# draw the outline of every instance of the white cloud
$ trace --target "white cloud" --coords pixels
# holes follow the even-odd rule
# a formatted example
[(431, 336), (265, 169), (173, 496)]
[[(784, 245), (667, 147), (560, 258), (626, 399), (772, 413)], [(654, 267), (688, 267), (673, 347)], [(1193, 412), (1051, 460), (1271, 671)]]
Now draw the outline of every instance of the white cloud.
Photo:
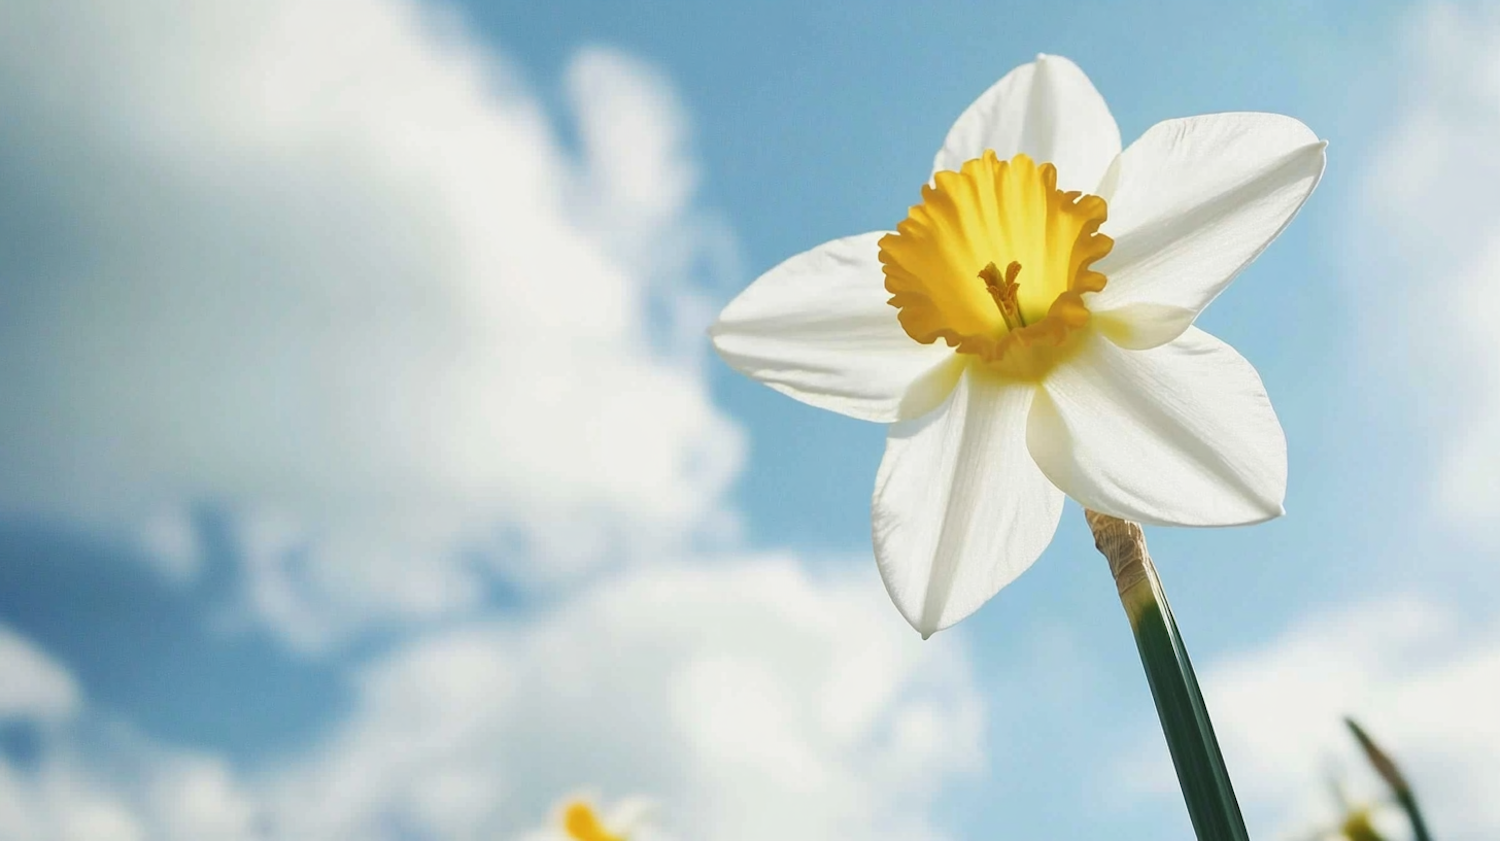
[[(1410, 495), (1441, 523), (1436, 529), (1422, 516), (1424, 545), (1438, 545), (1445, 534), (1460, 534), (1482, 547), (1500, 548), (1493, 512), (1500, 506), (1500, 259), (1500, 155), (1500, 15), (1481, 4), (1427, 2), (1410, 9), (1399, 30), (1399, 79), (1383, 115), (1387, 122), (1360, 166), (1348, 231), (1349, 301), (1360, 313), (1364, 335), (1358, 356), (1381, 385), (1387, 413), (1422, 433), (1391, 442), (1393, 448), (1429, 461), (1428, 486)], [(1341, 722), (1351, 714), (1393, 753), (1417, 788), (1435, 836), (1457, 840), (1493, 838), (1500, 829), (1500, 729), (1491, 710), (1500, 698), (1500, 625), (1467, 623), (1455, 610), (1413, 597), (1393, 597), (1336, 607), (1294, 625), (1272, 644), (1213, 665), (1203, 673), (1205, 691), (1253, 833), (1298, 837), (1334, 816), (1329, 776), (1346, 775), (1359, 797), (1374, 798), (1384, 792)], [(1153, 787), (1176, 792), (1170, 768), (1152, 768)]]
[(1430, 2), (1411, 13), (1401, 60), (1403, 87), (1393, 95), (1389, 127), (1364, 169), (1360, 201), (1351, 226), (1354, 242), (1352, 299), (1364, 308), (1369, 355), (1381, 380), (1404, 380), (1409, 387), (1399, 411), (1413, 413), (1424, 428), (1444, 430), (1434, 441), (1403, 442), (1403, 446), (1436, 446), (1431, 498), (1437, 511), (1484, 543), (1500, 547), (1493, 525), (1493, 512), (1500, 503), (1500, 330), (1500, 284), (1500, 206), (1492, 200), (1500, 186), (1500, 15), (1475, 7)]
[(284, 778), (277, 799), (288, 837), (315, 839), (378, 836), (381, 821), (394, 821), (440, 838), (484, 837), (519, 829), (515, 815), (537, 815), (561, 792), (588, 782), (608, 792), (648, 791), (662, 801), (665, 820), (681, 837), (717, 839), (930, 838), (932, 801), (943, 784), (976, 767), (980, 709), (964, 653), (949, 646), (924, 646), (892, 619), (875, 580), (816, 582), (789, 559), (643, 572), (600, 584), (590, 593), (532, 624), (479, 624), (419, 641), (363, 675), (358, 711), (316, 757)]
[[(1387, 796), (1342, 723), (1345, 716), (1354, 716), (1394, 756), (1417, 791), (1434, 835), (1456, 841), (1482, 841), (1500, 832), (1500, 808), (1492, 794), (1500, 788), (1500, 726), (1492, 710), (1500, 693), (1500, 625), (1472, 626), (1427, 602), (1400, 599), (1365, 603), (1302, 621), (1264, 648), (1228, 658), (1201, 672), (1205, 692), (1252, 836), (1304, 838), (1316, 827), (1329, 825), (1337, 813), (1329, 778), (1342, 778), (1356, 800), (1368, 801)], [(1170, 768), (1151, 768), (1164, 796), (1177, 796)]]
[[(1391, 442), (1392, 448), (1430, 460), (1429, 484), (1409, 495), (1443, 523), (1435, 529), (1425, 515), (1413, 520), (1427, 528), (1422, 545), (1435, 544), (1449, 531), (1498, 548), (1494, 512), (1500, 505), (1500, 254), (1500, 155), (1500, 15), (1477, 4), (1428, 2), (1411, 9), (1399, 30), (1399, 88), (1392, 91), (1382, 118), (1389, 120), (1359, 168), (1357, 190), (1348, 215), (1348, 301), (1360, 314), (1364, 334), (1358, 357), (1381, 386), (1385, 413), (1424, 433)], [(1500, 728), (1491, 709), (1500, 701), (1500, 625), (1469, 623), (1455, 610), (1416, 597), (1389, 598), (1336, 605), (1294, 624), (1272, 643), (1199, 668), (1205, 692), (1252, 836), (1300, 839), (1335, 821), (1337, 807), (1329, 778), (1342, 778), (1357, 801), (1386, 795), (1342, 722), (1354, 716), (1395, 756), (1416, 788), (1436, 838), (1479, 841), (1500, 833)], [(1171, 766), (1128, 758), (1120, 770), (1136, 788), (1181, 801)], [(1405, 836), (1404, 822), (1389, 809), (1381, 817)], [(1442, 576), (1425, 575), (1424, 583), (1441, 587)]]
[(0, 724), (9, 719), (27, 719), (54, 722), (68, 719), (75, 713), (80, 703), (79, 689), (70, 673), (24, 638), (5, 626), (0, 624), (0, 682)]
[[(722, 492), (739, 467), (741, 434), (710, 402), (701, 363), (706, 310), (693, 281), (733, 260), (726, 233), (692, 202), (698, 173), (686, 145), (686, 119), (662, 76), (635, 59), (599, 48), (580, 51), (562, 81), (578, 150), (570, 153), (535, 93), (434, 7), (393, 0), (234, 4), (28, 0), (0, 7), (0, 14), (0, 442), (0, 509), (137, 534), (171, 580), (191, 581), (200, 542), (189, 514), (202, 502), (233, 512), (251, 614), (306, 650), (334, 645), (374, 623), (411, 622), (386, 640), (395, 647), (356, 673), (354, 709), (304, 750), (247, 768), (225, 757), (156, 743), (79, 700), (70, 675), (27, 646), (0, 638), (0, 668), (43, 679), (3, 703), (19, 721), (41, 723), (34, 757), (0, 751), (0, 839), (204, 841), (518, 837), (581, 784), (609, 799), (650, 794), (673, 837), (718, 839), (939, 838), (934, 804), (944, 785), (979, 766), (982, 710), (960, 635), (924, 645), (895, 617), (869, 565), (854, 580), (813, 578), (791, 558), (704, 559), (700, 540), (733, 525)], [(471, 612), (495, 575), (533, 584), (569, 580), (503, 621)]]
[[(0, 839), (11, 826), (25, 838), (282, 839), (301, 841), (420, 838), (454, 841), (527, 836), (561, 796), (587, 785), (611, 798), (647, 791), (657, 803), (658, 836), (726, 841), (859, 839), (913, 841), (943, 837), (933, 820), (936, 797), (944, 786), (979, 768), (982, 706), (960, 636), (924, 645), (893, 617), (875, 577), (815, 579), (791, 559), (761, 557), (700, 566), (639, 568), (606, 581), (525, 622), (478, 621), (415, 639), (361, 673), (353, 713), (317, 744), (274, 766), (237, 772), (219, 758), (154, 745), (93, 724), (49, 736), (34, 769), (0, 760)], [(88, 818), (88, 831), (63, 825)]]
[(65, 728), (49, 728), (42, 736), (35, 757), (17, 762), (0, 752), (0, 839), (6, 841), (248, 841), (262, 838), (259, 807), (252, 793), (221, 758), (152, 744), (118, 726), (99, 727), (98, 717), (82, 714), (79, 722)]
[[(0, 841), (135, 841), (146, 837), (130, 803), (109, 791), (109, 787), (95, 785), (90, 774), (70, 757), (54, 755), (43, 749), (41, 757), (15, 757), (12, 750), (0, 749)], [(0, 625), (0, 726), (30, 726), (32, 736), (44, 746), (66, 740), (84, 714), (85, 706), (75, 678), (62, 664), (6, 626)]]
[(605, 49), (583, 49), (565, 74), (581, 151), (568, 154), (544, 108), (510, 68), (435, 7), (399, 0), (218, 4), (157, 0), (126, 5), (98, 0), (23, 0), (0, 11), (0, 190), (0, 382), (0, 509), (141, 532), (173, 578), (190, 577), (194, 544), (179, 512), (204, 501), (236, 511), (247, 550), (252, 612), (304, 648), (319, 648), (370, 622), (452, 615), (476, 603), (496, 573), (526, 580), (566, 580), (631, 550), (645, 556), (726, 524), (722, 493), (741, 460), (741, 434), (710, 402), (700, 364), (704, 304), (692, 290), (693, 274), (724, 269), (726, 234), (692, 202), (697, 170), (687, 148), (686, 121), (668, 84), (642, 62)]

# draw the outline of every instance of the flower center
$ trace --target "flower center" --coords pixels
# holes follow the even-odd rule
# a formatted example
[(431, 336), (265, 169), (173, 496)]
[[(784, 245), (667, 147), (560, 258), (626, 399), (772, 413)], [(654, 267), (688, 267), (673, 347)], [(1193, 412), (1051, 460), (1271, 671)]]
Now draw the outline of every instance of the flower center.
[(563, 816), (564, 828), (569, 837), (575, 841), (623, 841), (620, 837), (607, 832), (593, 810), (586, 803), (574, 802), (567, 806)]
[(1105, 201), (1097, 196), (1058, 190), (1054, 164), (1037, 164), (1023, 153), (1005, 162), (988, 150), (982, 157), (967, 162), (957, 171), (939, 171), (895, 233), (881, 238), (879, 246), (887, 287), (903, 328), (917, 342), (932, 343), (940, 338), (962, 353), (973, 354), (1002, 373), (1022, 379), (1038, 379), (1075, 346), (1076, 331), (1090, 320), (1082, 295), (1104, 289), (1106, 278), (1090, 266), (1109, 252), (1114, 241), (1097, 231), (1108, 215)]

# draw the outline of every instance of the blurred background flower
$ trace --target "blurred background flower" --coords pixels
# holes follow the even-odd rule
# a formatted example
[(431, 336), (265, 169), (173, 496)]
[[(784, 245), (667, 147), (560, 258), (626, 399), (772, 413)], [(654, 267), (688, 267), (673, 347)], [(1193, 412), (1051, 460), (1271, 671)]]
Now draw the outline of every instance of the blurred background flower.
[(1300, 837), (1326, 807), (1325, 755), (1362, 761), (1335, 723), (1350, 712), (1377, 732), (1420, 792), (1439, 838), (1478, 841), (1500, 830), (1500, 736), (1488, 711), (1500, 695), (1500, 627), (1494, 622), (1500, 368), (1494, 345), (1500, 185), (1500, 20), (1480, 4), (1158, 4), (1146, 10), (1099, 4), (755, 4), (339, 0), (226, 4), (178, 0), (9, 0), (0, 7), (0, 839), (486, 839), (523, 837), (581, 782), (610, 797), (649, 791), (680, 839), (892, 839), (1016, 837), (1188, 837), (1189, 828), (1107, 577), (1084, 529), (1060, 536), (1037, 565), (964, 626), (923, 645), (892, 609), (869, 562), (869, 491), (883, 430), (799, 407), (709, 364), (703, 328), (735, 289), (779, 259), (848, 231), (888, 228), (930, 168), (932, 139), (997, 75), (1046, 51), (1082, 61), (1129, 137), (1165, 116), (1234, 108), (1286, 113), (1318, 128), (1339, 154), (1309, 209), (1202, 320), (1257, 364), (1290, 441), (1289, 517), (1244, 533), (1152, 532), (1255, 837)]
[(650, 841), (655, 838), (664, 841), (670, 836), (661, 834), (657, 825), (654, 804), (645, 798), (635, 797), (626, 798), (606, 806), (600, 804), (594, 796), (572, 796), (565, 800), (548, 823), (524, 837), (524, 841)]

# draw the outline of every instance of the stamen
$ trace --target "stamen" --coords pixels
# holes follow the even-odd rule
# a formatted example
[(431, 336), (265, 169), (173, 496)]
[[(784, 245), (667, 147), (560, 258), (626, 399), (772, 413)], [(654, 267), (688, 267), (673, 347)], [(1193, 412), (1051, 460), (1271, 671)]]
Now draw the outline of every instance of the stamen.
[(1021, 312), (1017, 296), (1019, 284), (1015, 280), (1019, 273), (1021, 266), (1019, 262), (1013, 261), (1008, 264), (1003, 278), (995, 263), (990, 262), (979, 272), (978, 277), (984, 280), (987, 289), (1000, 311), (1007, 327), (1012, 331), (1027, 326)]

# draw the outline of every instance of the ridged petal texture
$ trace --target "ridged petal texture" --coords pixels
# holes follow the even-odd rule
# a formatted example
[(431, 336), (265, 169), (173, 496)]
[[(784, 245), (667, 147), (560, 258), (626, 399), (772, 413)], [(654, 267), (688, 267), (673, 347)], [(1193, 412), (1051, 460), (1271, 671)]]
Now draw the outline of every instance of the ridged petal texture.
[(1255, 369), (1227, 344), (1194, 327), (1176, 340), (1146, 351), (1125, 350), (1096, 333), (1071, 361), (1049, 375), (1031, 408), (1027, 434), (1030, 453), (1050, 481), (1084, 506), (1116, 517), (1157, 525), (1220, 526), (1259, 522), (1281, 515), (1286, 483), (1286, 445), (1283, 432)]
[(1318, 183), (1325, 165), (1325, 144), (1298, 120), (1274, 114), (1227, 113), (1164, 121), (1150, 129), (1121, 155), (1100, 189), (1109, 206), (1109, 219), (1101, 229), (1115, 239), (1114, 249), (1095, 266), (1108, 277), (1107, 287), (1088, 302), (1102, 328), (1122, 347), (1150, 348), (1180, 336), (1197, 316), (1289, 223)]
[(1062, 190), (1095, 193), (1101, 179), (1121, 149), (1120, 132), (1104, 100), (1083, 71), (1069, 59), (1042, 54), (1033, 62), (1017, 67), (991, 87), (963, 112), (950, 130), (934, 162), (934, 171), (958, 170), (962, 164), (992, 149), (1002, 161), (1023, 153), (1041, 163), (1053, 163), (1059, 171), (1058, 185)]
[(877, 562), (887, 590), (903, 616), (924, 636), (949, 626), (972, 612), (1029, 567), (1053, 539), (1064, 497), (1039, 470), (1026, 449), (1026, 419), (1036, 387), (999, 379), (972, 364), (947, 401), (929, 416), (892, 426), (876, 481), (872, 507), (873, 539)]
[(948, 347), (918, 344), (903, 331), (885, 288), (877, 247), (881, 232), (838, 239), (788, 259), (762, 276), (727, 306), (709, 333), (718, 352), (735, 369), (802, 402), (865, 420), (888, 422), (921, 415), (943, 401), (959, 373)]

